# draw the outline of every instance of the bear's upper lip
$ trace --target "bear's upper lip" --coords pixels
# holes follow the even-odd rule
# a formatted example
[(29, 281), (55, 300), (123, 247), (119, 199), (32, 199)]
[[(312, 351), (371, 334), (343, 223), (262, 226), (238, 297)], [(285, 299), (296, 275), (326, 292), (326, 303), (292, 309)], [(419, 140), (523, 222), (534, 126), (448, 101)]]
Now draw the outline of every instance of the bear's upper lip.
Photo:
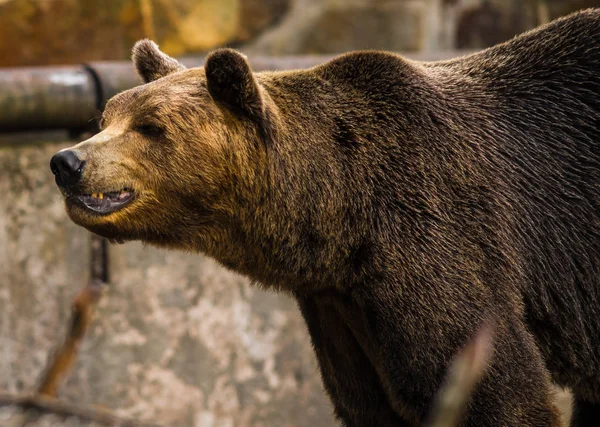
[(135, 192), (131, 189), (123, 189), (119, 191), (101, 192), (86, 194), (70, 194), (68, 197), (92, 212), (103, 215), (115, 212), (130, 203), (134, 198)]

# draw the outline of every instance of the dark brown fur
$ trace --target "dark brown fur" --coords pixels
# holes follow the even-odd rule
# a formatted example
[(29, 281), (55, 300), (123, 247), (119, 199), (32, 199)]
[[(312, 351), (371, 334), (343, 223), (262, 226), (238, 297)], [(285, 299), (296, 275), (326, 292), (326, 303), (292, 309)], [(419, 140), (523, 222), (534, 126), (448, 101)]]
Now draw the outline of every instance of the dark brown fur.
[(346, 426), (417, 426), (424, 420), (452, 358), (486, 319), (495, 318), (494, 352), (464, 418), (464, 426), (560, 426), (550, 381), (573, 388), (578, 403), (574, 425), (595, 425), (600, 394), (600, 11), (585, 11), (480, 53), (448, 62), (418, 63), (384, 52), (354, 52), (309, 70), (252, 74), (246, 60), (233, 50), (219, 50), (208, 57), (205, 68), (182, 71), (146, 40), (135, 47), (136, 64), (147, 84), (118, 95), (106, 105), (102, 134), (73, 148), (87, 164), (79, 191), (88, 192), (130, 187), (137, 191), (134, 203), (108, 216), (93, 215), (74, 204), (66, 203), (73, 220), (97, 233), (118, 240), (138, 239), (160, 246), (201, 251), (259, 283), (294, 295), (306, 320), (327, 390), (340, 420)]

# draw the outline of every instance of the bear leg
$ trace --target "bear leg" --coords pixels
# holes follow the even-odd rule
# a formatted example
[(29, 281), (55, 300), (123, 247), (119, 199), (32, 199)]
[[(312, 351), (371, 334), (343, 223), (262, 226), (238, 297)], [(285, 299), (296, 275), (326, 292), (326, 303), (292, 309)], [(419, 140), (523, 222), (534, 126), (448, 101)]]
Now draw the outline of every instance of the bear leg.
[(505, 329), (496, 331), (493, 358), (488, 370), (476, 386), (464, 423), (465, 427), (499, 426), (542, 427), (563, 427), (562, 420), (554, 398), (550, 375), (547, 370), (540, 352), (530, 334), (518, 320), (512, 319)]
[[(472, 338), (489, 311), (472, 304), (467, 311), (462, 304), (443, 298), (426, 300), (426, 307), (422, 308), (413, 301), (405, 301), (406, 294), (388, 292), (368, 293), (359, 303), (348, 307), (346, 318), (356, 323), (352, 330), (363, 331), (362, 347), (370, 358), (378, 373), (390, 403), (397, 413), (415, 413), (422, 421), (431, 410), (436, 395), (444, 381), (450, 364), (459, 348)], [(563, 423), (555, 403), (550, 376), (535, 340), (515, 311), (506, 309), (499, 311), (492, 339), (493, 350), (486, 370), (475, 388), (460, 427), (560, 427)], [(445, 315), (432, 316), (431, 312)]]
[(324, 385), (334, 406), (335, 414), (344, 427), (356, 427), (375, 426), (382, 427), (411, 427), (416, 424), (406, 422), (392, 409), (376, 372), (352, 333), (331, 304), (317, 297), (296, 296), (299, 306), (308, 328), (319, 365)]

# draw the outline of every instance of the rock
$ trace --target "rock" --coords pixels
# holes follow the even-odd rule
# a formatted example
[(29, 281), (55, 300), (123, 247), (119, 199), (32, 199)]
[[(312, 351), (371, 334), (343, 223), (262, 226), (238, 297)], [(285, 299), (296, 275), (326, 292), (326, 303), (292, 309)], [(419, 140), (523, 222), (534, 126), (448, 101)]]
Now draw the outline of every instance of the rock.
[(90, 270), (89, 255), (89, 233), (73, 224), (67, 217), (62, 199), (58, 192), (48, 165), (51, 155), (70, 144), (33, 144), (16, 147), (0, 147), (0, 244), (0, 330), (0, 390), (12, 393), (32, 392), (51, 351), (62, 339), (70, 311), (70, 303), (79, 288), (88, 283)]
[(527, 30), (546, 23), (557, 18), (587, 7), (598, 7), (597, 2), (592, 0), (531, 0), (527, 1), (517, 0), (455, 0), (454, 8), (459, 11), (456, 17), (456, 40), (455, 47), (462, 49), (478, 49), (493, 46)]
[(95, 326), (82, 349), (79, 365), (64, 389), (62, 397), (70, 401), (105, 406), (123, 416), (167, 426), (290, 426), (323, 427), (333, 425), (330, 404), (323, 391), (314, 356), (303, 321), (295, 304), (290, 298), (250, 286), (248, 281), (200, 255), (169, 252), (144, 247), (137, 242), (110, 247), (110, 290), (99, 304)]
[(0, 5), (0, 66), (9, 66), (72, 63), (78, 63), (94, 59), (114, 59), (127, 57), (132, 43), (143, 35), (139, 11), (136, 5), (140, 2), (135, 0), (108, 0), (101, 2), (95, 2), (72, 0), (39, 1), (33, 0), (9, 0)]
[(332, 0), (295, 0), (289, 12), (279, 25), (267, 31), (247, 47), (247, 52), (275, 55), (335, 53), (359, 49), (380, 49), (398, 51), (429, 49), (433, 43), (429, 39), (437, 36), (431, 25), (437, 22), (429, 18), (438, 12), (439, 0), (405, 0), (401, 1), (385, 0), (354, 0), (350, 1)]
[(18, 66), (77, 63), (102, 60), (125, 59), (129, 57), (132, 45), (141, 38), (148, 37), (158, 42), (163, 50), (171, 55), (184, 55), (206, 51), (222, 45), (248, 40), (279, 19), (286, 10), (289, 0), (271, 0), (264, 2), (257, 0), (107, 0), (100, 2), (84, 0), (55, 0), (49, 1), (27, 0), (0, 0), (0, 66)]

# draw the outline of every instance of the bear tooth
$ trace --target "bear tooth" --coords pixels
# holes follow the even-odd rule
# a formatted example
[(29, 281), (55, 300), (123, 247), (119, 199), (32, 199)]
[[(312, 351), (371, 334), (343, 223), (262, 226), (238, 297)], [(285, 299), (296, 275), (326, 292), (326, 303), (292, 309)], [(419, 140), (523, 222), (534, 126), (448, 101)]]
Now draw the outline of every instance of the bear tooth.
[(98, 197), (101, 199), (103, 199), (104, 196), (103, 193), (99, 193)]

